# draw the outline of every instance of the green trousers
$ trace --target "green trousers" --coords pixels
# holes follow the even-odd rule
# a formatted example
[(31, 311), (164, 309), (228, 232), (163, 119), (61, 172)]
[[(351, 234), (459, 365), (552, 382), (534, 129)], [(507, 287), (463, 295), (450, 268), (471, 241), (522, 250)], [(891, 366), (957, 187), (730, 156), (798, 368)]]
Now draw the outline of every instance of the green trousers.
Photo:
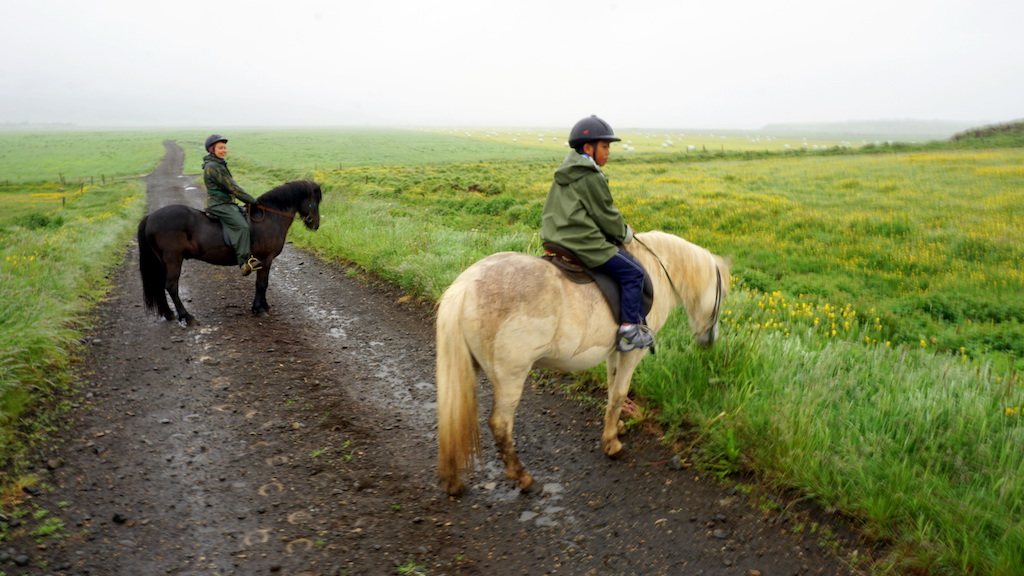
[(251, 254), (251, 242), (249, 224), (237, 206), (231, 202), (208, 207), (207, 211), (215, 215), (220, 221), (236, 253), (238, 266), (247, 262)]

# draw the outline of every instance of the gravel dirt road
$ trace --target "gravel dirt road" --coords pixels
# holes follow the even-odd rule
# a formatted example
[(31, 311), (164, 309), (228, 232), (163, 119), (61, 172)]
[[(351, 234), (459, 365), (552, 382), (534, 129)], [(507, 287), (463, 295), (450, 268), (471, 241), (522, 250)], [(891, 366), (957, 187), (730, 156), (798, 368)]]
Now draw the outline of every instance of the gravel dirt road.
[[(251, 575), (322, 576), (342, 574), (592, 575), (838, 575), (854, 573), (848, 566), (854, 536), (838, 519), (799, 505), (764, 512), (749, 495), (688, 469), (677, 470), (666, 464), (674, 454), (649, 433), (636, 430), (626, 437), (629, 452), (613, 462), (599, 451), (600, 406), (571, 399), (549, 383), (531, 386), (517, 414), (517, 445), (524, 462), (537, 478), (536, 492), (523, 496), (504, 482), (488, 429), (482, 430), (487, 452), (464, 497), (451, 500), (435, 483), (434, 363), (431, 308), (407, 301), (399, 291), (289, 246), (274, 263), (268, 296), (274, 314), (257, 318), (250, 314), (254, 277), (242, 278), (235, 268), (187, 262), (182, 279), (182, 296), (201, 324), (187, 329), (144, 310), (133, 243), (89, 334), (69, 426), (60, 442), (36, 455), (35, 472), (42, 480), (24, 505), (48, 514), (31, 514), (9, 527), (0, 555), (0, 572), (10, 575)], [(182, 175), (183, 151), (168, 141), (165, 161), (146, 179), (150, 211), (172, 202), (199, 206), (204, 193), (192, 176)], [(28, 534), (56, 517), (65, 524), (59, 536), (33, 537)], [(489, 386), (482, 386), (482, 402), (488, 403)]]

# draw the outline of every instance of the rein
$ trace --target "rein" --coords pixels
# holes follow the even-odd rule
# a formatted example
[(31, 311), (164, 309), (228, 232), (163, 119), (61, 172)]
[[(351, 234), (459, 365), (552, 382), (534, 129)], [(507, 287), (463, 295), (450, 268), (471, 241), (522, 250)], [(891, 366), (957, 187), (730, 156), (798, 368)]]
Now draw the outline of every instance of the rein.
[[(251, 222), (258, 223), (264, 221), (266, 216), (266, 212), (270, 212), (276, 214), (292, 219), (296, 216), (257, 203), (249, 204), (249, 211)], [(258, 219), (255, 218), (255, 211), (254, 206), (264, 212), (262, 217)]]
[[(248, 205), (251, 222), (258, 223), (265, 221), (266, 212), (270, 212), (279, 215), (283, 216), (292, 220), (295, 218), (295, 214), (289, 214), (285, 212), (271, 208), (261, 204), (256, 203)], [(264, 213), (262, 217), (258, 219), (255, 218), (255, 209), (262, 210)], [(302, 220), (307, 222), (311, 220), (311, 215), (302, 218)]]
[(671, 277), (664, 264), (656, 252), (655, 252), (637, 237), (635, 235), (633, 239), (650, 252), (661, 267), (667, 278), (671, 288), (680, 299), (682, 298)]
[[(694, 332), (699, 333), (707, 331), (716, 325), (719, 319), (723, 288), (722, 283), (722, 278), (720, 268), (715, 264), (717, 278), (716, 293), (714, 306), (711, 319), (707, 327), (699, 331)], [(638, 238), (634, 235), (634, 240), (650, 252), (661, 267), (672, 289), (678, 298), (682, 298), (671, 277), (666, 267), (658, 254)]]
[(716, 269), (717, 281), (715, 302), (711, 321), (708, 329), (716, 325), (719, 319), (723, 288), (722, 285), (722, 278), (720, 269), (716, 263)]

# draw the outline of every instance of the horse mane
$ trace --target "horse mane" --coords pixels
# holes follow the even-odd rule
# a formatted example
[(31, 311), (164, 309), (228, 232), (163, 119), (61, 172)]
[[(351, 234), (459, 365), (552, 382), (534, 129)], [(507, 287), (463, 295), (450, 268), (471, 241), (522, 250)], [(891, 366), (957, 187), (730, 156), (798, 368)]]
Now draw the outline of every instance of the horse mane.
[[(680, 254), (687, 253), (687, 260), (694, 265), (697, 259), (704, 255), (716, 266), (722, 278), (722, 297), (726, 297), (731, 278), (731, 263), (726, 259), (713, 253), (709, 250), (678, 236), (657, 230), (638, 233), (636, 238), (649, 247), (656, 253), (665, 254), (670, 252)], [(629, 250), (635, 254), (638, 249), (642, 251), (643, 247), (634, 247)], [(648, 273), (654, 273), (654, 270), (649, 269)]]
[(310, 180), (294, 180), (278, 186), (261, 195), (257, 199), (259, 204), (278, 209), (283, 209), (301, 204), (308, 198), (315, 195), (315, 200), (319, 202), (321, 193), (319, 184)]

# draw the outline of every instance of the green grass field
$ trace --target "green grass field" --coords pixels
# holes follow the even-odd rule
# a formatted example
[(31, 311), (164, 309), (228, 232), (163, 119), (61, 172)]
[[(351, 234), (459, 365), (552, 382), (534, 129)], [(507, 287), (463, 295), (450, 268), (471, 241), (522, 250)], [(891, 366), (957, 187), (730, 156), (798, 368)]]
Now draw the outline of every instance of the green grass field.
[[(872, 565), (877, 572), (921, 571), (939, 574), (1024, 574), (1024, 528), (1019, 521), (1024, 503), (1024, 397), (1019, 373), (1024, 367), (1024, 226), (1024, 147), (986, 148), (982, 142), (846, 149), (823, 143), (774, 151), (719, 138), (719, 150), (675, 134), (673, 147), (625, 133), (606, 169), (618, 205), (634, 228), (671, 231), (733, 260), (734, 284), (723, 308), (723, 338), (707, 352), (692, 344), (683, 314), (660, 334), (658, 354), (644, 361), (633, 383), (646, 417), (659, 420), (670, 440), (698, 441), (699, 455), (685, 454), (724, 478), (739, 470), (752, 470), (763, 482), (795, 490), (859, 520), (866, 535), (885, 545)], [(434, 300), (461, 270), (484, 255), (507, 249), (539, 254), (538, 233), (543, 199), (566, 148), (554, 132), (468, 131), (242, 131), (229, 135), (232, 171), (244, 187), (257, 194), (285, 180), (313, 177), (325, 187), (320, 231), (293, 230), (295, 243), (331, 259), (350, 261), (426, 300)], [(39, 400), (26, 393), (35, 381), (66, 382), (76, 329), (102, 285), (98, 272), (111, 266), (142, 209), (141, 184), (103, 182), (108, 176), (147, 172), (158, 162), (161, 143), (169, 134), (137, 133), (127, 138), (120, 172), (98, 158), (68, 173), (91, 184), (64, 188), (44, 153), (35, 169), (21, 160), (15, 173), (0, 168), (0, 193), (19, 206), (17, 213), (0, 218), (2, 292), (48, 295), (0, 309), (0, 366), (3, 397), (22, 391), (7, 418), (6, 458), (15, 454), (25, 428), (18, 421)], [(44, 151), (49, 137), (69, 151), (121, 146), (111, 134), (59, 133), (35, 138)], [(44, 270), (59, 258), (81, 258), (93, 263), (80, 279), (52, 288)], [(198, 173), (203, 134), (174, 133), (187, 154), (185, 172)], [(12, 157), (22, 141), (0, 133), (0, 157)], [(41, 327), (32, 350), (13, 344), (35, 326)], [(582, 375), (577, 387), (597, 387), (602, 371)], [(89, 226), (87, 234), (110, 244), (67, 241)]]
[(151, 133), (130, 131), (71, 132), (0, 131), (0, 185), (8, 186), (25, 183), (58, 183), (66, 188), (77, 187), (83, 184), (98, 184), (107, 179), (144, 176), (149, 173), (163, 155), (162, 136)]
[[(858, 138), (832, 138), (788, 136), (772, 136), (734, 131), (716, 131), (704, 130), (690, 131), (672, 130), (664, 131), (627, 129), (616, 134), (623, 139), (616, 146), (617, 151), (627, 156), (658, 152), (695, 155), (728, 151), (761, 152), (780, 152), (791, 150), (823, 151), (832, 149), (855, 148), (880, 142)], [(429, 132), (485, 142), (520, 145), (563, 153), (568, 150), (564, 129), (522, 128), (514, 129), (450, 128), (433, 130)]]

